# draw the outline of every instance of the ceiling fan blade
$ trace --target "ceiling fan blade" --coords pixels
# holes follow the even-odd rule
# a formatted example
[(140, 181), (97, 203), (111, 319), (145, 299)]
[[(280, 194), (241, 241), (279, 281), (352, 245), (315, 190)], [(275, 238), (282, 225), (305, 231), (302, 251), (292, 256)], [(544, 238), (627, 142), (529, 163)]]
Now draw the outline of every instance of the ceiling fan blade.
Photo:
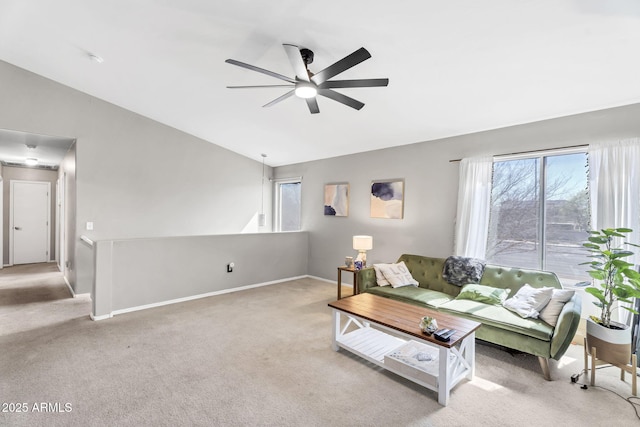
[(304, 62), (301, 55), (299, 47), (294, 45), (288, 44), (282, 44), (288, 56), (292, 66), (297, 78), (302, 81), (309, 82), (309, 76)]
[(264, 74), (295, 84), (295, 80), (283, 75), (258, 67), (248, 64), (232, 59), (228, 59), (224, 62), (234, 65), (254, 71)]
[(320, 112), (316, 98), (315, 97), (313, 98), (307, 98), (306, 101), (307, 104), (311, 114), (316, 114)]
[(354, 66), (370, 58), (370, 53), (363, 47), (319, 72), (314, 75), (311, 79), (311, 81), (318, 85)]
[(360, 110), (365, 104), (352, 98), (342, 94), (334, 91), (330, 89), (319, 89), (317, 94), (327, 97), (336, 101), (344, 104), (357, 110)]
[(295, 87), (294, 85), (288, 84), (286, 84), (281, 85), (259, 85), (239, 86), (227, 86), (227, 88), (234, 89), (256, 88), (270, 88), (291, 87)]
[(264, 105), (262, 106), (265, 107), (269, 107), (274, 105), (290, 97), (294, 94), (294, 90), (292, 90)]
[(381, 78), (379, 79), (368, 79), (346, 80), (342, 80), (326, 81), (317, 87), (324, 89), (335, 88), (343, 88), (366, 87), (375, 87), (388, 86), (389, 80), (388, 78)]

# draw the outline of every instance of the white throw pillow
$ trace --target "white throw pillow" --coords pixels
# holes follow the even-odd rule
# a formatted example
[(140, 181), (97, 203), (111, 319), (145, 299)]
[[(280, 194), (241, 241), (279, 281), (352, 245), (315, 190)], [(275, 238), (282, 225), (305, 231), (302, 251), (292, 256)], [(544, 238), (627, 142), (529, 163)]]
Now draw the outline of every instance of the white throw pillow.
[(380, 267), (389, 266), (393, 264), (374, 264), (373, 267), (375, 271), (376, 277), (376, 281), (378, 286), (389, 286), (391, 285), (384, 275)]
[(564, 289), (554, 289), (550, 302), (540, 311), (539, 318), (548, 324), (555, 327), (559, 316), (566, 302), (568, 302), (576, 292), (574, 290)]
[(418, 282), (414, 279), (403, 261), (396, 264), (379, 265), (379, 267), (384, 276), (389, 282), (393, 288), (405, 286), (418, 286)]
[(549, 287), (537, 288), (533, 288), (528, 284), (524, 284), (513, 297), (506, 300), (503, 304), (504, 307), (518, 314), (524, 318), (538, 318), (540, 310), (541, 310), (550, 302), (554, 288)]

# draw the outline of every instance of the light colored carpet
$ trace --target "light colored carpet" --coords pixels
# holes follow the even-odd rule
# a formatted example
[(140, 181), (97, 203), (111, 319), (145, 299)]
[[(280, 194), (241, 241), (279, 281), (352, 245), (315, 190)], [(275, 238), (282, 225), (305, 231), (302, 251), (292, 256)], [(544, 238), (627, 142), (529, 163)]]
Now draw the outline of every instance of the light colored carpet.
[[(54, 265), (6, 268), (0, 272), (0, 403), (27, 403), (28, 413), (0, 413), (0, 425), (21, 426), (183, 425), (224, 426), (580, 426), (639, 425), (632, 404), (602, 388), (583, 390), (569, 378), (583, 368), (582, 347), (574, 345), (560, 362), (552, 364), (553, 383), (543, 380), (536, 357), (521, 354), (513, 356), (489, 345), (477, 345), (475, 380), (462, 382), (453, 390), (448, 407), (439, 406), (434, 392), (422, 388), (343, 351), (330, 350), (331, 316), (327, 303), (335, 299), (335, 285), (310, 278), (117, 316), (97, 323), (89, 320), (90, 302), (89, 298), (71, 298)], [(598, 384), (626, 397), (630, 396), (629, 375), (626, 383), (620, 381), (616, 368), (598, 370)], [(48, 403), (57, 412), (33, 412), (33, 404)], [(67, 402), (72, 411), (64, 412)]]

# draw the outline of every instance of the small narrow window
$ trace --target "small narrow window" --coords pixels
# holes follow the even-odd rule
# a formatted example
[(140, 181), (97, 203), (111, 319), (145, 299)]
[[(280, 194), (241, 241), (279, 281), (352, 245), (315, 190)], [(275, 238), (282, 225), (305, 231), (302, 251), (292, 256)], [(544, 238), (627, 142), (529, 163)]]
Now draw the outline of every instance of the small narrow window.
[(276, 181), (275, 186), (275, 231), (299, 231), (301, 228), (301, 179), (297, 178), (298, 179), (280, 180)]

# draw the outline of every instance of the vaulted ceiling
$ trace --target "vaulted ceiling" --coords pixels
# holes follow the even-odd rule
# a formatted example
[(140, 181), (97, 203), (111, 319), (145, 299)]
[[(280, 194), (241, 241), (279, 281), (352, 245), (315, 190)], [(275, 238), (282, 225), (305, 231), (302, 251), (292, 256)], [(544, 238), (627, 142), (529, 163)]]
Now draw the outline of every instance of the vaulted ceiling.
[[(399, 1), (367, 0), (309, 2), (298, 0), (136, 0), (5, 0), (0, 3), (0, 59), (260, 161), (260, 153), (268, 153), (267, 163), (276, 166), (452, 136), (640, 102), (640, 2), (633, 0), (462, 0), (458, 1), (410, 0)], [(286, 92), (283, 88), (230, 90), (227, 85), (279, 84), (279, 80), (225, 63), (228, 57), (292, 77), (294, 73), (281, 44), (295, 44), (316, 52), (311, 70), (317, 72), (363, 46), (373, 57), (338, 76), (345, 79), (389, 77), (389, 87), (337, 90), (366, 104), (360, 112), (323, 97), (319, 99), (320, 114), (311, 115), (303, 99), (293, 97), (265, 109), (263, 105)], [(91, 60), (90, 53), (103, 58), (102, 63)]]

